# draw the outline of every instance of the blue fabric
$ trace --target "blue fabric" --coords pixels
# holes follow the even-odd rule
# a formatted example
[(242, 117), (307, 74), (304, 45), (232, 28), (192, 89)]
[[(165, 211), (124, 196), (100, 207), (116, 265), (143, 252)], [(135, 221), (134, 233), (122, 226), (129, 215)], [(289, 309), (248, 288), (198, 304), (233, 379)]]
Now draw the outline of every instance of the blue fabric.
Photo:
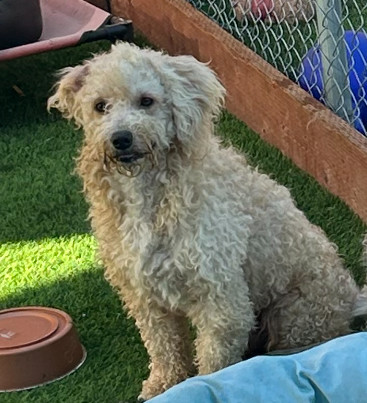
[(258, 403), (302, 403), (306, 402), (325, 403), (367, 403), (367, 333), (363, 332), (338, 338), (305, 351), (295, 354), (284, 356), (260, 356), (239, 363), (209, 375), (193, 377), (179, 384), (147, 402), (151, 403), (237, 403), (241, 402)]

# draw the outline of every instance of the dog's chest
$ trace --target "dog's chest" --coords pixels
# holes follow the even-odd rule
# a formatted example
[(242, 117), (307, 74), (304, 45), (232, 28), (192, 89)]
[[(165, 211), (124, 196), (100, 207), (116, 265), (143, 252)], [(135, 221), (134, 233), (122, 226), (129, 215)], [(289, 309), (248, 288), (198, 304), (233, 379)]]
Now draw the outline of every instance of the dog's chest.
[(198, 300), (204, 298), (206, 293), (221, 281), (229, 281), (233, 270), (238, 270), (243, 259), (242, 242), (247, 241), (248, 229), (251, 219), (239, 211), (237, 200), (218, 187), (214, 179), (206, 185), (204, 193), (202, 187), (193, 185), (161, 187), (162, 192), (152, 192), (144, 189), (130, 201), (119, 226), (119, 234), (121, 250), (117, 267), (122, 267), (133, 287), (142, 295), (149, 295), (164, 306), (179, 309), (183, 311)]
[[(197, 212), (192, 205), (190, 209), (177, 206), (172, 207), (172, 197), (167, 208), (157, 210), (153, 220), (151, 215), (139, 220), (134, 219), (130, 221), (128, 236), (124, 238), (126, 245), (123, 251), (134, 251), (125, 255), (131, 259), (126, 265), (132, 278), (135, 288), (144, 292), (149, 295), (162, 305), (185, 312), (197, 301), (205, 297), (206, 293), (220, 281), (230, 278), (232, 269), (240, 267), (240, 263), (243, 258), (243, 248), (238, 244), (238, 238), (245, 241), (248, 224), (248, 217), (237, 215), (235, 210), (227, 208), (225, 203), (219, 203), (220, 207), (214, 207), (213, 203), (201, 203)], [(165, 207), (165, 202), (161, 202), (161, 206)], [(219, 224), (221, 231), (216, 230)], [(214, 208), (218, 209), (213, 215)], [(232, 232), (235, 226), (237, 231)], [(231, 210), (231, 215), (227, 211)], [(221, 242), (225, 238), (225, 243)]]
[(186, 310), (187, 305), (191, 305), (196, 295), (195, 277), (199, 277), (198, 273), (199, 259), (195, 256), (194, 247), (177, 249), (168, 247), (162, 245), (150, 253), (150, 257), (142, 268), (145, 283), (150, 289), (152, 294), (157, 301), (165, 306), (169, 306), (174, 309)]
[(130, 281), (137, 290), (147, 293), (162, 305), (182, 309), (189, 299), (193, 299), (194, 290), (192, 285), (199, 267), (201, 257), (196, 244), (193, 239), (197, 229), (195, 214), (183, 215), (186, 210), (180, 206), (180, 201), (171, 196), (170, 199), (162, 199), (157, 209), (146, 209), (137, 214), (126, 214), (124, 221), (120, 227), (120, 234), (122, 246), (122, 255), (123, 263)]

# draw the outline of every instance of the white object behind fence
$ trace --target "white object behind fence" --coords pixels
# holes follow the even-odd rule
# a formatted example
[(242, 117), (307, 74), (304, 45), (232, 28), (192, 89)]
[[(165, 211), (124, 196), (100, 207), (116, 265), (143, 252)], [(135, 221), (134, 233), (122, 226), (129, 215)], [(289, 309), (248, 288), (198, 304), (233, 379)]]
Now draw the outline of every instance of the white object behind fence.
[(285, 74), (351, 124), (363, 134), (367, 134), (367, 0), (189, 0), (189, 2), (261, 56), (279, 70)]

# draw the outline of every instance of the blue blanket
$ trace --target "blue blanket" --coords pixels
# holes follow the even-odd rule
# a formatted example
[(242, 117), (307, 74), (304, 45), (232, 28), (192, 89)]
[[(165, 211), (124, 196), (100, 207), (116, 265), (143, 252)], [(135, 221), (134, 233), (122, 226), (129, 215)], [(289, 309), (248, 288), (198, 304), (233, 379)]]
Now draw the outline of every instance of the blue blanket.
[(305, 402), (326, 403), (362, 403), (367, 402), (367, 332), (362, 332), (338, 338), (297, 354), (277, 356), (260, 356), (236, 364), (210, 375), (193, 377), (170, 389), (161, 395), (149, 400), (149, 403), (238, 403), (242, 402), (257, 403), (301, 403)]

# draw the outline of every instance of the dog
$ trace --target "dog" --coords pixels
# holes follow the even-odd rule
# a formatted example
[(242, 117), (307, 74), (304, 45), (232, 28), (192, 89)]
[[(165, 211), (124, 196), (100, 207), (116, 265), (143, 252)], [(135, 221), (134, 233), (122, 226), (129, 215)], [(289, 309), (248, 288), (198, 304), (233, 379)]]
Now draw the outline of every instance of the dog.
[[(125, 307), (134, 319), (150, 357), (150, 376), (143, 383), (140, 399), (149, 399), (186, 378), (196, 366), (199, 374), (207, 374), (240, 361), (246, 350), (251, 331), (266, 330), (266, 351), (309, 345), (349, 333), (353, 316), (367, 314), (367, 293), (365, 287), (361, 290), (344, 267), (335, 245), (329, 242), (323, 231), (309, 222), (302, 211), (297, 209), (288, 190), (246, 163), (246, 158), (231, 147), (223, 147), (214, 133), (215, 123), (224, 105), (225, 90), (213, 70), (191, 56), (172, 56), (124, 43), (117, 43), (109, 52), (98, 55), (80, 65), (62, 70), (47, 108), (57, 108), (66, 119), (73, 119), (86, 135), (76, 164), (90, 208), (91, 225), (97, 239), (106, 277), (122, 298)], [(195, 342), (191, 343), (190, 323), (196, 330)]]

